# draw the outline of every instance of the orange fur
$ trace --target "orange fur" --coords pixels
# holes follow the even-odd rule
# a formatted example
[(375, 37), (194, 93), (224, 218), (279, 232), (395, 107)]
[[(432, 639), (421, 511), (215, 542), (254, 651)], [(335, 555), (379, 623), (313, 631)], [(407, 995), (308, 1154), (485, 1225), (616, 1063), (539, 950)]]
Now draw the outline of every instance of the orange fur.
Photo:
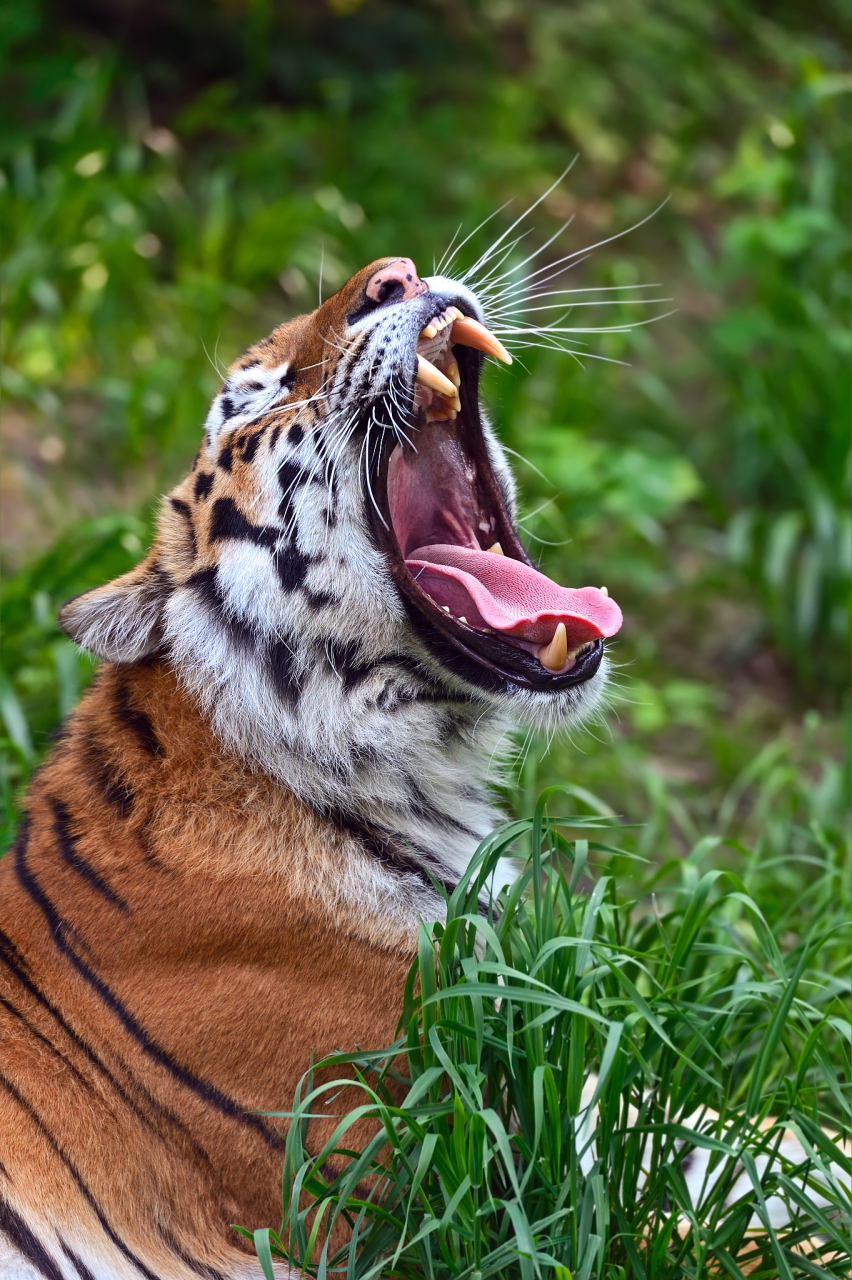
[[(165, 664), (107, 669), (71, 720), (63, 741), (31, 787), (28, 822), (15, 851), (0, 863), (0, 928), (12, 971), (3, 981), (0, 1009), (0, 1159), (11, 1185), (11, 1201), (49, 1216), (60, 1231), (95, 1216), (82, 1185), (129, 1248), (169, 1276), (182, 1274), (171, 1240), (186, 1254), (226, 1268), (239, 1243), (229, 1224), (270, 1225), (280, 1214), (282, 1151), (273, 1123), (249, 1112), (289, 1108), (297, 1081), (315, 1055), (390, 1042), (414, 943), (414, 928), (388, 939), (386, 922), (329, 891), (341, 861), (368, 857), (266, 777), (252, 773), (219, 746)], [(103, 986), (96, 990), (70, 958), (72, 954)], [(50, 940), (56, 921), (64, 950)]]

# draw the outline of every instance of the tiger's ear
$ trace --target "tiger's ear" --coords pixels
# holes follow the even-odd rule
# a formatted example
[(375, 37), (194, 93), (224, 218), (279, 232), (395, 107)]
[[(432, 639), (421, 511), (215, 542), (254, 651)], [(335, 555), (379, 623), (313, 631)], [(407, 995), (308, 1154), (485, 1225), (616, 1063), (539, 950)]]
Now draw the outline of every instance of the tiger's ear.
[(127, 573), (103, 586), (87, 591), (64, 605), (59, 614), (59, 624), (71, 639), (100, 658), (119, 663), (132, 663), (155, 651), (161, 643), (163, 610), (170, 592), (171, 581), (169, 575), (159, 568), (153, 550), (141, 563)]

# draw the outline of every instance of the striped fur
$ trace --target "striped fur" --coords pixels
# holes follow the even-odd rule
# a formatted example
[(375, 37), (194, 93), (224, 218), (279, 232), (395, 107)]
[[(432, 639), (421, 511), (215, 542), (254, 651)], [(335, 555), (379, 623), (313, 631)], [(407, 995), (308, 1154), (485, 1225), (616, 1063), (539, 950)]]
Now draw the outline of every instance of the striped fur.
[[(412, 405), (415, 343), (429, 299), (452, 295), (478, 315), (476, 298), (450, 281), (417, 282), (424, 304), (365, 305), (365, 289), (382, 263), (366, 268), (317, 311), (284, 324), (234, 363), (209, 413), (202, 446), (190, 472), (162, 505), (154, 545), (134, 571), (67, 604), (60, 618), (69, 634), (103, 660), (100, 673), (31, 786), (17, 845), (0, 864), (0, 1279), (66, 1280), (238, 1280), (261, 1273), (231, 1223), (253, 1228), (275, 1222), (280, 1211), (281, 1135), (258, 1111), (285, 1108), (312, 1055), (389, 1042), (420, 921), (442, 912), (434, 881), (455, 885), (483, 835), (501, 819), (488, 788), (499, 743), (512, 722), (557, 726), (594, 707), (604, 676), (558, 694), (531, 692), (448, 665), (413, 625), (370, 528), (370, 476), (376, 448)], [(511, 473), (486, 422), (485, 445), (508, 511), (515, 504)]]
[[(394, 259), (372, 264), (314, 312), (281, 326), (234, 364), (212, 406), (193, 470), (163, 503), (151, 552), (131, 573), (68, 604), (60, 616), (67, 633), (104, 660), (99, 675), (30, 788), (18, 842), (0, 864), (0, 1280), (260, 1280), (259, 1265), (230, 1224), (254, 1228), (276, 1222), (280, 1214), (282, 1134), (261, 1112), (286, 1108), (312, 1056), (390, 1042), (420, 922), (442, 914), (436, 883), (457, 884), (482, 836), (502, 819), (489, 790), (500, 745), (512, 724), (556, 730), (594, 712), (605, 683), (605, 658), (584, 683), (526, 687), (439, 644), (407, 609), (376, 533), (375, 465), (387, 440), (401, 438), (412, 403), (417, 333), (448, 299), (481, 318), (478, 300), (466, 288), (443, 278), (412, 282), (409, 301), (370, 288)], [(483, 417), (482, 446), (508, 519), (514, 511), (514, 485), (504, 454)], [(311, 1141), (322, 1143), (333, 1121), (317, 1121)]]

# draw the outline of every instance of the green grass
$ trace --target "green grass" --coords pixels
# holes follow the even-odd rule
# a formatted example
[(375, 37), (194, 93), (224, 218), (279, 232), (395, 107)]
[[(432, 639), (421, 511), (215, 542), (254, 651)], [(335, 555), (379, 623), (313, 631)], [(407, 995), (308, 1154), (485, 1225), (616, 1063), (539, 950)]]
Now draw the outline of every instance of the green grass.
[[(585, 970), (573, 945), (553, 954), (548, 982), (583, 985), (583, 1007), (625, 1027), (600, 1102), (609, 1124), (601, 1158), (634, 1237), (658, 1212), (649, 1190), (632, 1206), (611, 1175), (630, 1149), (624, 1099), (659, 1108), (658, 1152), (685, 1101), (683, 1053), (704, 1064), (691, 1039), (702, 1000), (716, 1008), (713, 1044), (727, 1070), (695, 1091), (748, 1132), (750, 1082), (776, 1116), (841, 1114), (830, 1072), (848, 1090), (845, 1031), (823, 1027), (801, 1081), (796, 1072), (814, 1022), (850, 996), (848, 922), (850, 777), (847, 718), (851, 570), (849, 404), (850, 20), (841, 0), (759, 3), (734, 0), (291, 0), (180, 0), (168, 6), (82, 5), (10, 0), (0, 22), (0, 234), (0, 390), (3, 398), (2, 777), (4, 845), (14, 830), (23, 786), (94, 671), (56, 627), (63, 601), (132, 567), (150, 540), (155, 498), (187, 472), (221, 368), (276, 323), (315, 304), (322, 266), (325, 293), (377, 255), (408, 253), (425, 272), (455, 232), (514, 202), (470, 241), (470, 260), (579, 153), (569, 180), (537, 212), (530, 249), (573, 218), (552, 252), (574, 252), (630, 227), (667, 201), (649, 222), (579, 263), (566, 282), (583, 287), (658, 284), (677, 314), (646, 327), (591, 336), (580, 361), (538, 349), (486, 381), (486, 396), (500, 436), (517, 455), (524, 532), (544, 571), (563, 583), (605, 583), (624, 609), (625, 627), (611, 649), (619, 698), (606, 724), (565, 743), (519, 742), (504, 794), (510, 813), (530, 814), (543, 787), (566, 780), (597, 796), (621, 852), (588, 848), (598, 877), (611, 877), (602, 900), (585, 901), (551, 878), (545, 922), (527, 904), (497, 920), (503, 953), (523, 973), (548, 930), (590, 929)], [(497, 1112), (527, 1086), (526, 1005), (512, 1004), (515, 1077), (501, 1064), (511, 1005), (482, 1005), (486, 1040), (447, 1027), (445, 1013), (478, 1035), (472, 1000), (451, 984), (480, 960), (467, 927), (429, 942), (439, 955), (432, 1030), (454, 1054), (488, 1079)], [(605, 1218), (595, 1175), (582, 1175), (577, 1217), (545, 1227), (539, 1244), (580, 1275), (594, 1234), (600, 1275), (633, 1274), (622, 1222)], [(811, 939), (822, 942), (805, 967), (775, 1059), (759, 1059), (772, 1014)], [(583, 1012), (563, 1039), (575, 1074), (600, 1066), (601, 1026)], [(538, 1215), (549, 1194), (529, 1156), (536, 1135), (534, 1098), (511, 1148), (518, 1171), (526, 1160)], [(696, 1232), (654, 1263), (656, 1276), (707, 1274)], [(435, 1264), (461, 1275), (470, 1245), (459, 1217), (435, 1235)], [(577, 1084), (552, 1060), (565, 1162), (571, 1158)], [(668, 968), (704, 876), (717, 872), (701, 923), (675, 972)], [(426, 1214), (401, 1164), (387, 1188), (389, 1213), (411, 1198), (410, 1239)], [(410, 1111), (455, 1162), (450, 1113), (423, 1116), (412, 1098)], [(510, 1171), (494, 1148), (480, 1186), (511, 1196)], [(621, 981), (628, 976), (675, 1045), (660, 1044)], [(380, 1220), (366, 1216), (364, 1269), (383, 1249)], [(649, 314), (608, 307), (581, 313), (597, 326)], [(436, 1212), (450, 1186), (432, 1169), (423, 1185)], [(752, 983), (744, 1005), (723, 988), (732, 973)], [(741, 1220), (744, 1209), (717, 1218), (712, 1237)], [(481, 1221), (494, 1242), (508, 1212)], [(735, 876), (763, 915), (734, 897)], [(574, 1233), (570, 1247), (553, 1242), (564, 1224)]]
[[(280, 1230), (259, 1229), (251, 1237), (270, 1280), (272, 1256), (280, 1254), (312, 1276), (433, 1278), (554, 1276), (558, 1280), (732, 1276), (795, 1277), (848, 1275), (852, 1162), (823, 1129), (828, 1124), (850, 1135), (849, 1016), (837, 967), (849, 962), (848, 874), (824, 855), (797, 914), (798, 935), (791, 941), (788, 920), (771, 925), (737, 876), (703, 868), (708, 849), (696, 849), (673, 880), (654, 876), (655, 893), (624, 897), (607, 869), (621, 857), (606, 841), (601, 818), (547, 817), (547, 792), (530, 820), (514, 823), (484, 841), (470, 879), (449, 898), (446, 925), (424, 925), (408, 982), (397, 1042), (376, 1051), (335, 1055), (322, 1062), (327, 1082), (315, 1088), (309, 1071), (290, 1111)], [(477, 913), (477, 896), (498, 857), (520, 842), (531, 854), (521, 880), (493, 904), (490, 921)], [(335, 1115), (335, 1096), (355, 1072), (364, 1102), (343, 1118), (321, 1150), (308, 1155), (312, 1114)], [(709, 1158), (705, 1180), (694, 1203), (679, 1165), (691, 1151)], [(784, 1126), (792, 1127), (808, 1156), (800, 1166), (778, 1151)], [(356, 1120), (375, 1119), (375, 1139), (353, 1152), (346, 1136)], [(341, 1216), (351, 1229), (351, 1243), (330, 1257), (325, 1235)], [(774, 1196), (787, 1207), (788, 1225), (772, 1228), (766, 1204)], [(331, 1181), (323, 1170), (333, 1153), (344, 1156), (344, 1171)], [(817, 1251), (803, 1257), (796, 1247), (814, 1239)]]

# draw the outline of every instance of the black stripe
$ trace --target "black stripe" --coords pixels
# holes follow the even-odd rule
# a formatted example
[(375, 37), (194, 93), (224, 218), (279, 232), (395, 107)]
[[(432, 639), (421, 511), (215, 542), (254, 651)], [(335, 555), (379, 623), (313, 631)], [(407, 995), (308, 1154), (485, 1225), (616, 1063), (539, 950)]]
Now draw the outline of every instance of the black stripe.
[(184, 584), (196, 592), (208, 608), (227, 629), (233, 643), (241, 650), (254, 652), (257, 645), (257, 637), (252, 627), (233, 614), (227, 607), (218, 582), (218, 570), (216, 565), (194, 572)]
[(126, 678), (118, 678), (115, 682), (112, 709), (116, 718), (123, 728), (133, 735), (139, 748), (151, 756), (160, 758), (163, 754), (163, 748), (151, 720), (147, 714), (132, 705), (130, 698), (130, 684)]
[(163, 862), (154, 850), (154, 844), (150, 832), (152, 821), (149, 817), (143, 824), (137, 833), (138, 842), (144, 859), (158, 870), (168, 875), (174, 875), (174, 868)]
[(200, 472), (197, 476), (194, 488), (194, 496), (197, 501), (205, 498), (208, 496), (214, 481), (214, 475), (211, 473)]
[(223, 539), (245, 540), (262, 547), (269, 548), (274, 546), (280, 534), (279, 530), (272, 527), (255, 525), (249, 522), (230, 497), (225, 497), (214, 500), (208, 537), (211, 543)]
[(90, 736), (83, 741), (83, 755), (89, 770), (89, 775), (106, 801), (117, 810), (120, 817), (125, 818), (131, 810), (135, 799), (134, 793), (124, 775), (96, 738)]
[(349, 692), (364, 680), (368, 678), (379, 665), (386, 661), (388, 656), (365, 662), (361, 661), (361, 645), (357, 639), (341, 641), (333, 637), (326, 637), (324, 643), (325, 651), (333, 668), (341, 678), (344, 692)]
[(75, 1252), (59, 1236), (59, 1243), (63, 1253), (76, 1270), (80, 1280), (96, 1280), (92, 1273)]
[(181, 500), (171, 496), (170, 501), (172, 508), (185, 520), (191, 547), (191, 551), (193, 558), (197, 555), (197, 544), (195, 532), (192, 519), (192, 511), (188, 504)]
[(284, 527), (289, 530), (293, 522), (294, 509), (293, 504), (296, 489), (313, 478), (304, 468), (290, 459), (286, 458), (278, 465), (277, 478), (281, 490), (282, 496), (279, 503), (278, 514), (284, 523)]
[(161, 1226), (159, 1230), (159, 1234), (172, 1253), (177, 1257), (192, 1271), (206, 1280), (225, 1280), (223, 1274), (213, 1267), (195, 1258), (186, 1252), (173, 1234), (168, 1228)]
[(306, 587), (303, 592), (304, 599), (310, 609), (316, 611), (327, 607), (332, 604), (340, 603), (340, 598), (332, 593), (327, 591), (321, 591), (315, 592)]
[(305, 581), (309, 567), (313, 562), (313, 558), (300, 552), (294, 544), (280, 549), (274, 553), (273, 562), (278, 575), (281, 587), (285, 592), (290, 593), (303, 585)]
[(74, 949), (69, 940), (70, 930), (28, 866), (26, 858), (26, 848), (22, 842), (15, 850), (15, 872), (21, 886), (43, 913), (56, 946), (112, 1012), (145, 1053), (204, 1101), (227, 1117), (259, 1134), (272, 1149), (284, 1149), (285, 1141), (258, 1116), (250, 1113), (233, 1099), (177, 1062), (147, 1031), (102, 978), (97, 975)]
[(10, 1240), (12, 1244), (34, 1269), (47, 1280), (65, 1280), (56, 1264), (18, 1213), (4, 1200), (0, 1200), (0, 1231)]
[(241, 446), (242, 450), (242, 459), (244, 463), (249, 464), (253, 461), (255, 454), (267, 427), (263, 426), (258, 430), (243, 438)]
[[(91, 1046), (72, 1028), (63, 1015), (28, 975), (29, 966), (9, 937), (0, 930), (0, 958), (20, 984), (31, 996), (54, 1020), (68, 1038), (79, 1050), (89, 1064), (97, 1071), (144, 1126), (163, 1139), (162, 1131), (116, 1078)], [(179, 1132), (185, 1140), (190, 1143), (198, 1158), (209, 1165), (211, 1158), (193, 1135), (185, 1123), (154, 1097), (139, 1080), (134, 1080), (134, 1085), (155, 1113), (164, 1121)]]
[(55, 1044), (35, 1027), (26, 1016), (5, 998), (0, 997), (0, 1006), (2, 1006), (27, 1029), (30, 1035), (36, 1039), (56, 1055), (83, 1087), (91, 1092), (92, 1084), (69, 1058), (59, 1050)]
[[(74, 1163), (62, 1150), (58, 1142), (30, 1103), (4, 1074), (0, 1071), (0, 1083), (4, 1086), (24, 1112), (29, 1116), (39, 1131), (53, 1149), (55, 1153), (68, 1170), (81, 1194), (97, 1218), (104, 1232), (116, 1247), (140, 1272), (148, 1280), (160, 1280), (129, 1248), (110, 1225), (93, 1194)], [(53, 1280), (54, 1273), (62, 1280), (60, 1273), (44, 1272)]]
[(400, 806), (400, 811), (404, 813), (409, 810), (443, 828), (455, 830), (472, 838), (478, 843), (480, 838), (477, 832), (463, 823), (438, 808), (423, 792), (411, 774), (406, 774), (404, 778), (410, 793), (409, 804), (404, 808)]
[(55, 797), (49, 797), (48, 802), (53, 809), (55, 818), (54, 829), (62, 859), (68, 865), (108, 901), (125, 914), (130, 914), (130, 909), (127, 903), (78, 852), (75, 838), (70, 831), (70, 815), (65, 805)]
[(301, 693), (301, 678), (295, 671), (295, 657), (292, 651), (284, 641), (273, 641), (269, 646), (267, 653), (268, 668), (276, 692), (283, 702), (292, 708), (297, 704)]
[[(331, 810), (323, 808), (322, 813), (341, 833), (355, 837), (370, 855), (392, 872), (413, 874), (434, 893), (436, 881), (450, 896), (457, 884), (446, 879), (436, 865), (430, 876), (422, 863), (400, 844), (402, 837), (395, 837), (392, 832), (361, 820), (340, 810)], [(428, 853), (406, 840), (406, 844), (423, 856), (424, 862), (433, 860)]]

